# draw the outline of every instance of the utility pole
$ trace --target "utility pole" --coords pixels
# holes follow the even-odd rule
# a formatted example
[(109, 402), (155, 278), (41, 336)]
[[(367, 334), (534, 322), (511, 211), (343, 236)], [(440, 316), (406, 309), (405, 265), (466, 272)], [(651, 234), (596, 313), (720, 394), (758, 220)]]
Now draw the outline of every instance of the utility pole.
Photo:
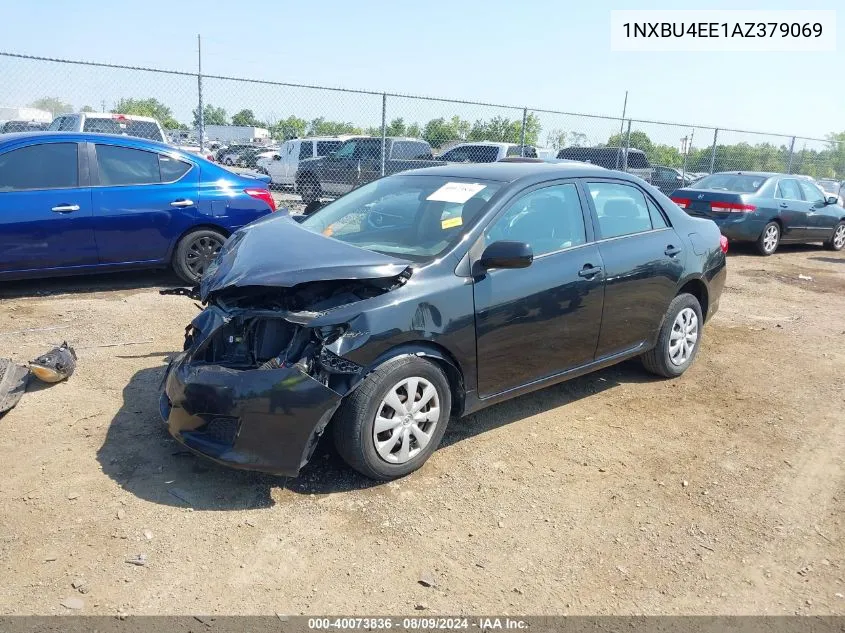
[(106, 110), (106, 102), (104, 98), (102, 101), (101, 99), (101, 110), (104, 114)]
[(202, 77), (201, 36), (199, 33), (197, 37), (198, 45), (198, 126), (198, 130), (200, 153), (204, 152), (204, 117), (203, 106)]
[[(628, 90), (626, 90), (623, 105), (622, 115), (620, 123), (620, 132), (619, 130), (620, 142), (621, 142), (622, 135), (624, 128), (624, 124), (627, 106)], [(615, 169), (619, 169), (620, 158), (618, 150), (617, 152), (616, 164)]]

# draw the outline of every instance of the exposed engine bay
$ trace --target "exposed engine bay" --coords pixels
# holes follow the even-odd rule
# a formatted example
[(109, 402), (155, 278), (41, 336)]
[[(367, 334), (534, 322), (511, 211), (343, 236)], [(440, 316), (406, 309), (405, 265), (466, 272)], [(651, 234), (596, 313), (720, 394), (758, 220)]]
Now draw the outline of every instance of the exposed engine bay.
[(331, 351), (330, 346), (345, 336), (361, 336), (360, 332), (351, 331), (348, 323), (341, 322), (317, 326), (309, 325), (319, 318), (325, 324), (325, 317), (339, 308), (381, 295), (405, 284), (412, 274), (409, 269), (394, 277), (380, 279), (316, 281), (300, 284), (291, 288), (244, 287), (217, 294), (209, 303), (209, 309), (219, 310), (224, 315), (223, 322), (212, 332), (202, 332), (204, 319), (199, 318), (186, 328), (185, 350), (191, 350), (198, 339), (203, 338), (192, 354), (192, 363), (212, 364), (236, 370), (296, 368), (342, 395), (356, 384), (363, 368)]

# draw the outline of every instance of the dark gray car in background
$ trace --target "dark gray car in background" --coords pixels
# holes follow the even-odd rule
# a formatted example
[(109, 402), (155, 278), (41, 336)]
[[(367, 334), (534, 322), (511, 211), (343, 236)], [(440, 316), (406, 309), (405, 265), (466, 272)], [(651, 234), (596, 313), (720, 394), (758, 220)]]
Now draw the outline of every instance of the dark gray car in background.
[(845, 244), (845, 210), (834, 196), (828, 196), (810, 180), (793, 175), (765, 172), (720, 172), (704, 178), (687, 187), (678, 189), (671, 194), (670, 198), (690, 215), (714, 220), (728, 240), (756, 243), (758, 251), (764, 255), (772, 255), (781, 243), (802, 243), (822, 242), (832, 250), (841, 250)]

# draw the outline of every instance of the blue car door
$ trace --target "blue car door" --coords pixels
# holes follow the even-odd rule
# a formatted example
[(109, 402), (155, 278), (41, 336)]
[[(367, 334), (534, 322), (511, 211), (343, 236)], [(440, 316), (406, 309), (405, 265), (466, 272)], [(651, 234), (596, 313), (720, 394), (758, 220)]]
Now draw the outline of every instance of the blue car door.
[(166, 261), (175, 240), (192, 222), (197, 213), (199, 190), (199, 169), (192, 164), (164, 152), (120, 145), (118, 141), (113, 144), (102, 142), (89, 145), (89, 154), (92, 165), (92, 197), (95, 213), (95, 232), (101, 264), (119, 264)]
[(44, 142), (34, 138), (30, 143), (0, 149), (0, 273), (34, 271), (97, 265), (98, 255), (93, 230), (92, 204), (84, 146), (72, 141)]

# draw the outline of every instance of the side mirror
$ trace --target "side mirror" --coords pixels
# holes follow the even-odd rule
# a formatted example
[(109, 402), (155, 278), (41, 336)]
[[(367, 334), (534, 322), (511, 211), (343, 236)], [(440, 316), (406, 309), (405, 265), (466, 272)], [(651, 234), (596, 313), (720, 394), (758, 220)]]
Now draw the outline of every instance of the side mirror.
[(300, 223), (305, 219), (307, 218), (307, 215), (303, 214), (298, 214), (294, 215), (292, 214), (288, 216), (294, 221), (298, 223)]
[(498, 268), (509, 269), (525, 268), (531, 265), (533, 261), (533, 250), (529, 244), (523, 242), (511, 241), (497, 241), (488, 245), (484, 250), (478, 263), (484, 269)]
[(838, 204), (838, 198), (834, 196), (831, 196), (826, 198), (825, 203), (827, 205), (834, 205)]

